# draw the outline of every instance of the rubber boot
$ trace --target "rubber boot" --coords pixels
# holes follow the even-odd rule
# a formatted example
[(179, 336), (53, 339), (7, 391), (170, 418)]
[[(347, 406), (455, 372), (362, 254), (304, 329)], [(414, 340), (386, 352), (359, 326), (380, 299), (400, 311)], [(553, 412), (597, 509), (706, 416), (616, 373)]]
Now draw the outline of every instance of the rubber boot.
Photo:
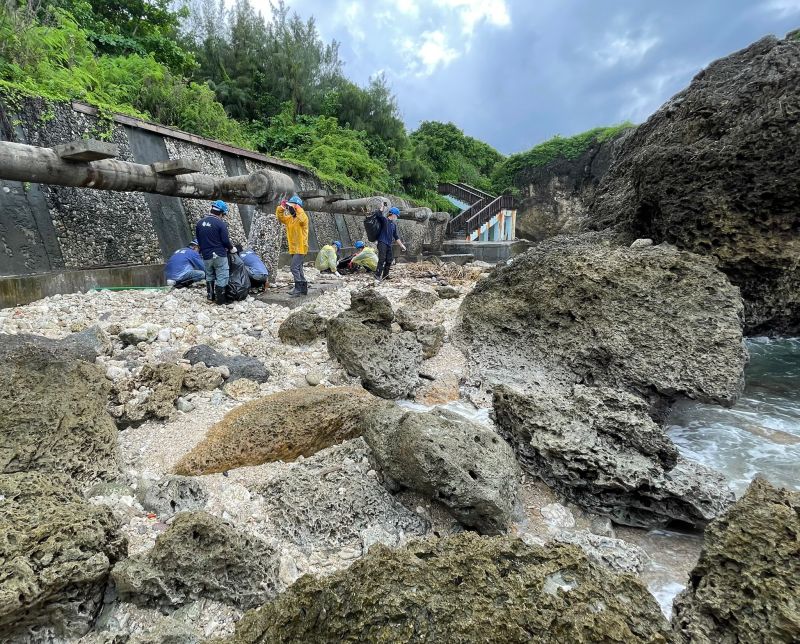
[(214, 289), (213, 282), (206, 282), (207, 290), (207, 300), (211, 301), (212, 303), (214, 300)]
[(299, 283), (298, 281), (294, 281), (294, 285), (293, 287), (288, 293), (289, 296), (294, 296), (298, 294), (299, 294)]
[(215, 286), (215, 301), (217, 305), (223, 305), (227, 303), (227, 300), (225, 292), (225, 287), (221, 287)]
[(298, 282), (296, 284), (297, 291), (290, 293), (290, 297), (296, 297), (304, 295), (307, 295), (308, 291), (308, 283), (304, 281)]

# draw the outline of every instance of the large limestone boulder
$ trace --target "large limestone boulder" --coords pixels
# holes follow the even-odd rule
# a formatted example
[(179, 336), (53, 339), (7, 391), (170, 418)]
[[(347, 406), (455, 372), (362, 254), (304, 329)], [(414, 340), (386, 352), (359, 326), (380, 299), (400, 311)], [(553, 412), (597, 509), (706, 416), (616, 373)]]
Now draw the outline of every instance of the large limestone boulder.
[(391, 491), (410, 489), (442, 503), (463, 524), (486, 534), (502, 533), (513, 519), (518, 492), (520, 473), (513, 451), (503, 439), (490, 429), (447, 410), (439, 409), (426, 413), (406, 411), (396, 407), (374, 408), (363, 417), (364, 438), (370, 447), (385, 484)]
[(176, 414), (175, 402), (182, 392), (186, 371), (176, 364), (164, 363), (144, 364), (137, 375), (128, 383), (114, 383), (117, 394), (112, 410), (117, 418), (117, 424), (122, 428), (135, 427), (149, 420), (169, 420)]
[(714, 256), (733, 284), (740, 287), (745, 303), (747, 333), (800, 334), (800, 164), (800, 120), (800, 43), (795, 34), (782, 41), (770, 36), (712, 64), (695, 76), (690, 86), (665, 104), (627, 139), (600, 186), (592, 208), (593, 228), (615, 226), (631, 240), (641, 236), (668, 242), (690, 251)]
[(798, 587), (800, 576), (800, 493), (776, 488), (763, 479), (756, 479), (741, 499), (724, 515), (709, 525), (698, 564), (690, 574), (689, 585), (675, 600), (673, 626), (681, 641), (699, 644), (715, 644), (721, 642), (800, 642), (800, 614), (798, 606)]
[(365, 551), (376, 534), (380, 542), (396, 545), (411, 536), (424, 534), (427, 527), (426, 522), (395, 499), (378, 481), (372, 468), (371, 452), (362, 439), (358, 438), (322, 451), (303, 462), (292, 463), (263, 483), (252, 485), (251, 490), (263, 496), (265, 511), (271, 520), (267, 529), (272, 530), (275, 537), (293, 543), (307, 552), (357, 546)]
[(340, 387), (336, 388), (306, 388), (282, 392), (248, 402), (228, 413), (223, 420), (213, 426), (202, 441), (178, 462), (174, 471), (179, 474), (194, 475), (215, 473), (239, 467), (277, 461), (289, 461), (301, 456), (310, 456), (324, 448), (351, 439), (360, 434), (358, 417), (378, 401), (361, 388)]
[(578, 237), (557, 237), (543, 242), (478, 283), (462, 304), (464, 342), (474, 378), (490, 386), (496, 382), (526, 387), (546, 383), (604, 385), (635, 392), (657, 403), (680, 396), (710, 402), (733, 404), (740, 390), (747, 354), (742, 342), (741, 322), (742, 304), (738, 292), (708, 259), (667, 246), (638, 249), (614, 247), (592, 234)]
[(208, 499), (208, 494), (201, 482), (194, 478), (181, 476), (168, 475), (158, 480), (145, 484), (140, 483), (140, 487), (137, 490), (137, 496), (143, 508), (158, 515), (161, 519), (166, 519), (178, 513), (183, 512), (203, 509)]
[(378, 396), (389, 399), (410, 397), (420, 384), (419, 373), (423, 358), (423, 350), (415, 335), (409, 332), (393, 333), (391, 327), (394, 316), (389, 300), (372, 289), (351, 293), (351, 308), (328, 322), (327, 345), (330, 356), (338, 360), (349, 374), (360, 378), (363, 387)]
[(575, 385), (570, 395), (538, 388), (525, 394), (503, 386), (494, 389), (494, 416), (499, 432), (514, 448), (525, 470), (548, 484), (585, 509), (611, 517), (617, 523), (645, 527), (660, 527), (675, 522), (701, 527), (730, 506), (734, 496), (719, 473), (679, 457), (674, 445), (648, 415), (647, 406), (639, 397), (609, 388)]
[(652, 596), (633, 576), (612, 574), (588, 560), (575, 546), (528, 547), (522, 541), (505, 537), (485, 538), (466, 533), (445, 539), (418, 541), (398, 551), (379, 546), (349, 568), (321, 579), (306, 575), (271, 603), (244, 616), (230, 642), (237, 644), (273, 642), (382, 642), (405, 643), (478, 642), (508, 643), (549, 642), (668, 642), (669, 628)]
[(113, 568), (112, 575), (121, 599), (143, 605), (154, 605), (165, 609), (179, 606), (203, 598), (216, 600), (242, 608), (249, 608), (264, 602), (276, 593), (279, 557), (270, 545), (259, 539), (236, 529), (232, 524), (204, 512), (194, 511), (177, 514), (169, 529), (158, 537), (153, 548), (147, 552), (120, 562)]
[(67, 474), (82, 482), (115, 478), (119, 472), (116, 426), (105, 408), (110, 385), (102, 372), (92, 364), (73, 358), (67, 350), (62, 358), (60, 348), (26, 338), (16, 339), (8, 335), (0, 348), (0, 359), (3, 363), (0, 377), (0, 474), (34, 470)]
[(17, 642), (63, 641), (79, 637), (89, 630), (99, 610), (110, 571), (115, 562), (126, 555), (127, 545), (109, 508), (87, 504), (73, 481), (65, 475), (36, 472), (0, 474), (0, 631), (3, 641)]

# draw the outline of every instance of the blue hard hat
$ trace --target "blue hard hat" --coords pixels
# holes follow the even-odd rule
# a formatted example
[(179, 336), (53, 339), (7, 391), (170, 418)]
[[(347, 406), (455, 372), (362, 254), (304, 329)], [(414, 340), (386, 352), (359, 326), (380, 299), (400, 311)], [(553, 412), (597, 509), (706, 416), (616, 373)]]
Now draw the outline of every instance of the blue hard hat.
[(388, 210), (388, 214), (392, 214), (397, 215), (399, 216), (400, 212), (400, 210), (396, 207), (392, 207)]
[(363, 241), (359, 240), (354, 243), (354, 247), (358, 249), (358, 248), (362, 248), (366, 245), (365, 244)]
[(227, 213), (228, 211), (228, 207), (226, 203), (222, 200), (218, 200), (212, 203), (212, 209), (215, 209), (223, 213)]
[(295, 195), (288, 200), (288, 204), (289, 203), (295, 204), (300, 206), (304, 205), (302, 200), (299, 196)]
[(199, 245), (197, 239), (192, 239), (189, 245)]
[(333, 244), (337, 249), (341, 249), (342, 247), (342, 243), (339, 241), (334, 241)]

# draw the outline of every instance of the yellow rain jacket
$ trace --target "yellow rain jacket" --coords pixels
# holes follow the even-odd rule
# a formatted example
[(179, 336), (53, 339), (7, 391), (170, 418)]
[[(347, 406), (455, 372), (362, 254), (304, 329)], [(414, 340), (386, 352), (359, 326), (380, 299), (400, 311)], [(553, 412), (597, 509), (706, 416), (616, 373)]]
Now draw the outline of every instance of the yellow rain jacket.
[(319, 271), (329, 270), (336, 273), (337, 269), (338, 259), (336, 249), (333, 245), (326, 245), (322, 247), (317, 255), (315, 262), (315, 266)]
[(279, 205), (276, 210), (276, 215), (279, 221), (286, 226), (287, 237), (289, 253), (293, 255), (298, 254), (304, 255), (308, 253), (308, 218), (302, 207), (292, 204), (296, 212), (296, 216), (292, 216), (289, 212)]
[(370, 247), (365, 247), (362, 251), (352, 258), (351, 263), (354, 265), (364, 267), (371, 271), (375, 271), (376, 270), (379, 258), (375, 250)]

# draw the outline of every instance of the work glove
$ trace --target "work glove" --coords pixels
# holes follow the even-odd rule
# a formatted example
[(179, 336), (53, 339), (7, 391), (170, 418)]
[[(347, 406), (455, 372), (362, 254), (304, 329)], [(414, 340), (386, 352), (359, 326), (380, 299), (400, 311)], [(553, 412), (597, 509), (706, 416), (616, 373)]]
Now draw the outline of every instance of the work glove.
[(280, 202), (280, 206), (284, 209), (288, 208), (287, 207), (288, 201), (285, 199), (284, 199)]

